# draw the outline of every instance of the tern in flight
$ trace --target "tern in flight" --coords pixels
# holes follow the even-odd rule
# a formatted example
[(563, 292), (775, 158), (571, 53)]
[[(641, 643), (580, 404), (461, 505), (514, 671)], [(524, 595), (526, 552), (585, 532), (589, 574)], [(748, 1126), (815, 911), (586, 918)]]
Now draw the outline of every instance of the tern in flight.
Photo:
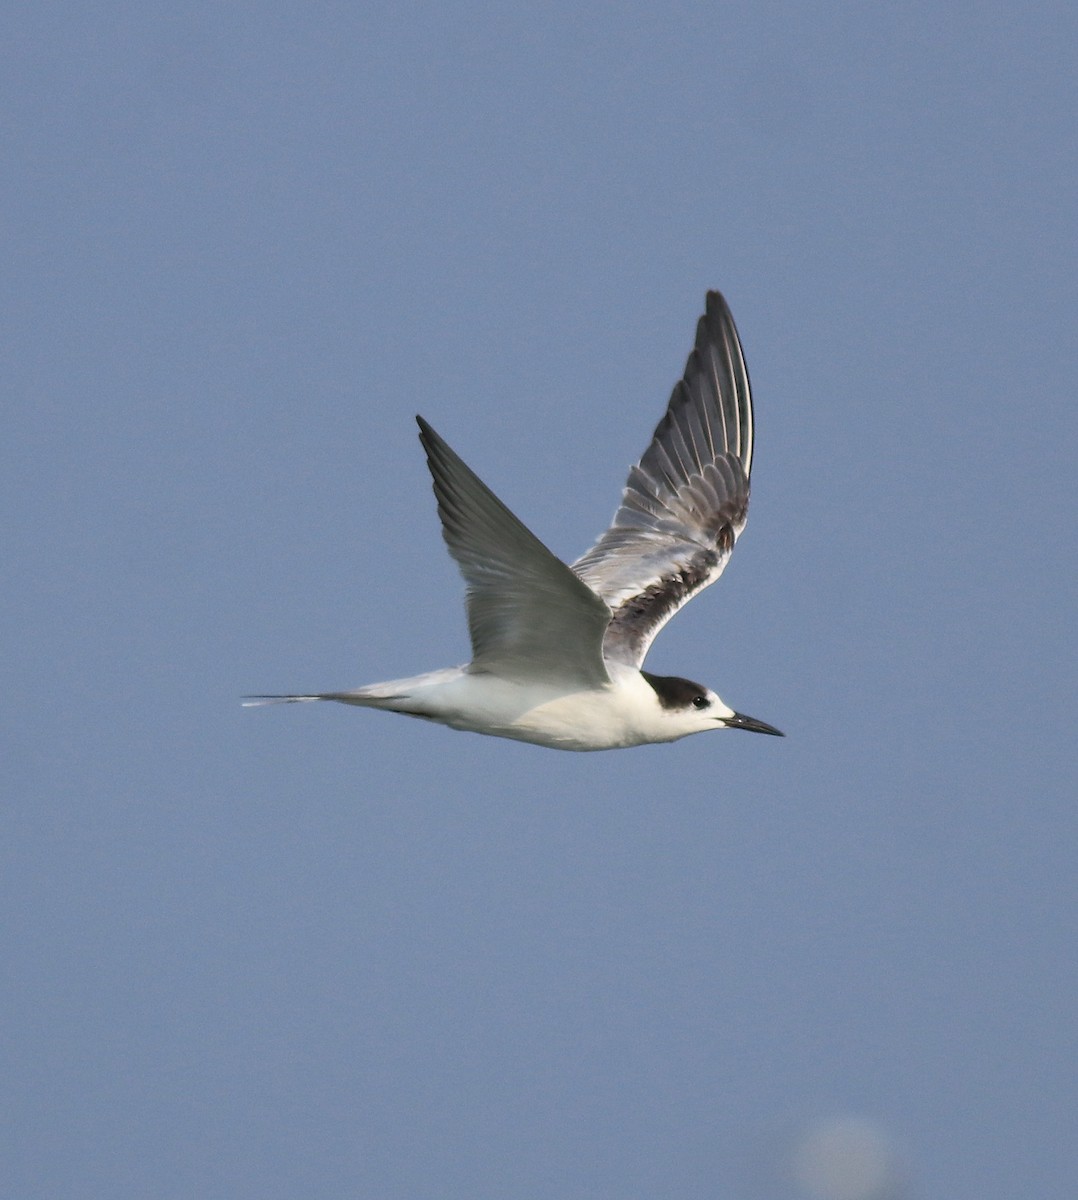
[(712, 689), (684, 678), (654, 675), (641, 669), (650, 644), (669, 619), (693, 596), (719, 578), (746, 523), (753, 444), (753, 418), (749, 381), (736, 328), (723, 296), (710, 291), (684, 373), (643, 457), (631, 470), (613, 522), (590, 550), (569, 567), (556, 557), (509, 510), (421, 417), (417, 419), (433, 482), (444, 539), (466, 582), (466, 603), (473, 657), (469, 664), (345, 691), (248, 697), (248, 705), (326, 700), (396, 712), (465, 730), (567, 750), (592, 751), (677, 740), (691, 734), (727, 728), (783, 736), (773, 726), (731, 710)]

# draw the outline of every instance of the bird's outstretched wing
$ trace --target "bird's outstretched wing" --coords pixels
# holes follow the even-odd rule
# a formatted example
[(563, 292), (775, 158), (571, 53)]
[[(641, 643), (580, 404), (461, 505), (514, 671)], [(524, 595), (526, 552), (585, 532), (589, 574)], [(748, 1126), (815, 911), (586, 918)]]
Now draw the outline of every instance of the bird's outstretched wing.
[(592, 687), (610, 682), (603, 660), (603, 639), (612, 616), (609, 607), (572, 570), (551, 553), (507, 508), (421, 417), (416, 417), (431, 473), (445, 540), (466, 581), (468, 619), (473, 651), (472, 671), (487, 671), (522, 682), (546, 679)]
[(605, 657), (639, 668), (656, 634), (690, 598), (719, 577), (746, 522), (753, 441), (752, 408), (749, 381), (736, 328), (723, 296), (710, 291), (683, 377), (675, 386), (666, 412), (640, 462), (632, 467), (613, 524), (572, 568), (609, 606), (613, 615), (604, 639)]

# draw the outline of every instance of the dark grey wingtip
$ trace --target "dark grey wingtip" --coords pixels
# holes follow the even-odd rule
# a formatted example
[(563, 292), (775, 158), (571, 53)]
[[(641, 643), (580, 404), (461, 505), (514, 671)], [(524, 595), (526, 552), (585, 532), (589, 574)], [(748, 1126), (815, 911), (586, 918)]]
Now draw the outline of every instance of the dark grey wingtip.
[(730, 313), (729, 305), (724, 295), (721, 291), (714, 289), (709, 289), (706, 293), (705, 312), (709, 315), (723, 313)]
[(435, 490), (437, 494), (438, 467), (445, 468), (445, 466), (459, 460), (455, 453), (431, 425), (421, 416), (417, 414), (415, 418), (419, 429), (419, 438), (436, 481)]

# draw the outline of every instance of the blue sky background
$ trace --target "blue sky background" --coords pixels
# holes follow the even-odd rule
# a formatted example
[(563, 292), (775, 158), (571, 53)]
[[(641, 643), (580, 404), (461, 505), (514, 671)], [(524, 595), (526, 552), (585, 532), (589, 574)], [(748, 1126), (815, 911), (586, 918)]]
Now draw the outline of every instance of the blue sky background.
[[(800, 1200), (795, 1148), (817, 1121), (856, 1116), (888, 1143), (895, 1177), (875, 1197), (1070, 1197), (1078, 1170), (1078, 905), (1075, 782), (1076, 11), (1073, 5), (668, 3), (663, 5), (44, 3), (11, 7), (3, 73), (4, 561), (3, 876), (5, 1195), (36, 1198), (470, 1197), (497, 1200), (699, 1197)], [(662, 634), (648, 666), (712, 683), (732, 706), (784, 728), (786, 741), (728, 733), (621, 753), (561, 754), (336, 706), (242, 711), (241, 693), (344, 687), (466, 660), (460, 580), (442, 545), (412, 416), (421, 411), (556, 553), (576, 557), (604, 526), (683, 366), (708, 286), (727, 293), (747, 351), (758, 417), (752, 517), (727, 575)]]

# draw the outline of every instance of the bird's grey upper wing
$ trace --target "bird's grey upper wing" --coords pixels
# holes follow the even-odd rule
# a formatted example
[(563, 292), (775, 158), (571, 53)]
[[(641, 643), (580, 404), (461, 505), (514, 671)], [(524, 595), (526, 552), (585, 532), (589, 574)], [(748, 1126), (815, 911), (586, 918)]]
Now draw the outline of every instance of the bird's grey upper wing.
[(607, 658), (639, 668), (656, 634), (690, 598), (719, 577), (746, 522), (753, 441), (752, 405), (748, 376), (737, 331), (724, 297), (710, 291), (682, 380), (675, 386), (666, 412), (640, 462), (632, 468), (612, 525), (572, 568), (610, 607), (613, 615), (605, 637), (604, 652)]
[(473, 651), (472, 671), (489, 671), (524, 682), (543, 678), (591, 687), (610, 682), (603, 660), (603, 639), (611, 617), (609, 606), (566, 565), (550, 552), (509, 510), (421, 417), (416, 417), (433, 480), (445, 540), (466, 581), (468, 619)]

